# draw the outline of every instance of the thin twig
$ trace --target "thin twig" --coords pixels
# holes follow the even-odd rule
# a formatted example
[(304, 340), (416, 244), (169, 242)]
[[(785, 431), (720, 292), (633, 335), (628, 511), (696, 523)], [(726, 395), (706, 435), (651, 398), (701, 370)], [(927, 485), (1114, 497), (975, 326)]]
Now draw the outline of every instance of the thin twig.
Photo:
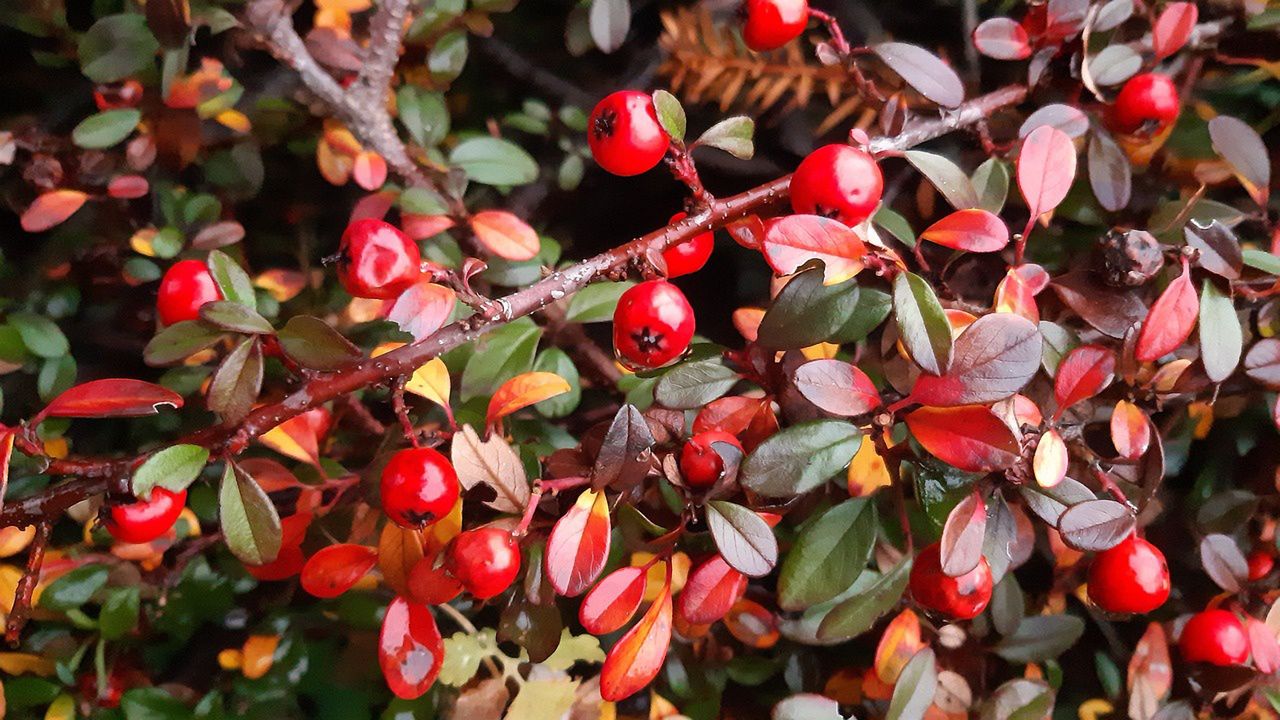
[(6, 627), (6, 640), (12, 645), (16, 646), (30, 614), (34, 591), (38, 583), (45, 551), (50, 541), (52, 529), (52, 520), (48, 519), (36, 525), (36, 533), (29, 547), (27, 564), (23, 575), (17, 583), (12, 608), (8, 616)]

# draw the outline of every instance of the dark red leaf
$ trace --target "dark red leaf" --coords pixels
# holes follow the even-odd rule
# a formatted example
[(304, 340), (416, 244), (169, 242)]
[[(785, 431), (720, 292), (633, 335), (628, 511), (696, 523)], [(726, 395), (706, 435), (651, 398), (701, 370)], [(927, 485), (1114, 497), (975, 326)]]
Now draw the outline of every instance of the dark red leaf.
[(1116, 360), (1114, 353), (1105, 347), (1094, 345), (1084, 345), (1074, 349), (1063, 358), (1058, 367), (1054, 390), (1058, 408), (1054, 416), (1055, 420), (1069, 407), (1100, 392), (1110, 384), (1114, 376)]
[(906, 415), (905, 421), (913, 436), (928, 452), (949, 465), (971, 472), (987, 472), (1010, 467), (1018, 460), (1018, 444), (1010, 428), (984, 405), (969, 405), (949, 408), (933, 407), (922, 407)]
[(44, 415), (54, 417), (87, 418), (112, 417), (133, 417), (157, 414), (164, 405), (180, 409), (184, 403), (182, 397), (170, 390), (151, 383), (130, 379), (104, 379), (85, 383), (71, 388), (54, 398), (43, 411)]
[(974, 252), (994, 252), (1002, 249), (1009, 243), (1009, 230), (1000, 218), (987, 210), (977, 209), (964, 209), (953, 212), (933, 224), (921, 233), (920, 238), (949, 248)]
[(395, 597), (388, 606), (380, 630), (378, 656), (381, 668), (388, 686), (397, 697), (404, 699), (415, 699), (426, 693), (438, 676), (444, 659), (444, 650), (441, 636), (433, 616), (426, 606), (409, 601), (402, 597)]
[(631, 619), (642, 601), (646, 585), (647, 569), (642, 567), (623, 567), (604, 577), (583, 599), (579, 612), (579, 619), (585, 630), (594, 635), (603, 635), (616, 631)]
[(860, 369), (850, 363), (835, 359), (819, 359), (800, 366), (796, 371), (795, 382), (797, 388), (803, 396), (820, 409), (832, 414), (846, 417), (863, 414), (873, 410), (881, 404), (878, 392), (870, 378)]
[(911, 394), (911, 400), (924, 405), (943, 406), (986, 404), (1002, 400), (1016, 393), (1026, 385), (1039, 369), (1042, 351), (1042, 340), (1037, 326), (1023, 317), (1007, 313), (995, 313), (981, 317), (966, 329), (955, 342), (950, 370), (942, 375), (921, 374)]
[(556, 522), (548, 539), (545, 557), (545, 567), (548, 580), (558, 594), (571, 597), (581, 595), (602, 572), (609, 553), (611, 530), (611, 521), (606, 497), (602, 491), (588, 490), (580, 495), (572, 508)]
[(1141, 362), (1152, 362), (1175, 350), (1187, 341), (1194, 329), (1199, 309), (1199, 301), (1193, 285), (1187, 261), (1183, 259), (1183, 273), (1170, 283), (1153, 305), (1140, 331), (1135, 348), (1135, 358)]

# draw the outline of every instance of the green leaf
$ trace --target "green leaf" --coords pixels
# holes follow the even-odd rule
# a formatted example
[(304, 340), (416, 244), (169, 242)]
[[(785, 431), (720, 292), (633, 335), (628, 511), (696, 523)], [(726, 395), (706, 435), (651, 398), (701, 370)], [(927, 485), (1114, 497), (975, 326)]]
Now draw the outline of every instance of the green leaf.
[(136, 109), (117, 109), (94, 114), (79, 123), (72, 131), (72, 139), (77, 146), (88, 149), (103, 149), (111, 147), (122, 141), (133, 132), (141, 118), (141, 112)]
[(955, 209), (965, 209), (979, 207), (979, 196), (968, 176), (957, 165), (947, 158), (936, 154), (917, 150), (909, 150), (904, 153), (905, 158), (930, 181)]
[(1247, 248), (1242, 250), (1244, 264), (1250, 267), (1272, 275), (1276, 275), (1280, 276), (1280, 257), (1268, 252), (1254, 248)]
[(229, 256), (220, 250), (213, 250), (209, 255), (207, 263), (212, 276), (219, 287), (225, 300), (242, 304), (252, 310), (256, 310), (256, 301), (252, 281), (244, 270)]
[(535, 404), (535, 408), (545, 417), (556, 419), (565, 417), (572, 413), (579, 405), (582, 392), (579, 372), (567, 353), (558, 348), (550, 348), (539, 354), (534, 365), (534, 371), (551, 372), (561, 377), (571, 386), (569, 391)]
[(695, 144), (718, 148), (740, 159), (751, 159), (754, 154), (753, 136), (754, 132), (754, 121), (750, 118), (743, 116), (735, 116), (720, 121), (704, 132)]
[(886, 320), (892, 309), (892, 296), (878, 289), (862, 287), (858, 294), (858, 302), (839, 329), (832, 334), (829, 341), (842, 344), (861, 341)]
[(862, 442), (862, 433), (851, 423), (835, 420), (818, 420), (795, 425), (771, 436), (758, 446), (745, 460), (741, 470), (740, 483), (745, 487), (768, 497), (789, 497), (803, 494), (817, 488), (849, 464)]
[(215, 372), (208, 390), (207, 403), (209, 409), (220, 415), (225, 422), (235, 422), (247, 415), (260, 391), (263, 377), (263, 359), (260, 345), (255, 337), (248, 337), (226, 356)]
[(865, 569), (877, 534), (877, 521), (875, 507), (868, 499), (860, 498), (845, 501), (829, 509), (805, 525), (783, 563), (778, 583), (778, 603), (785, 610), (800, 610), (833, 599), (853, 584)]
[(1059, 656), (1078, 641), (1085, 629), (1085, 623), (1081, 618), (1070, 615), (1045, 615), (1025, 617), (1014, 633), (1004, 638), (995, 647), (995, 652), (1007, 661), (1020, 664), (1041, 662)]
[(424, 147), (432, 147), (439, 144), (448, 134), (450, 127), (450, 115), (441, 93), (425, 91), (411, 84), (403, 84), (397, 92), (397, 113), (401, 122), (417, 144)]
[(48, 402), (74, 385), (77, 373), (77, 363), (71, 355), (64, 355), (59, 357), (46, 359), (42, 362), (37, 379), (37, 389), (40, 399), (44, 402)]
[(491, 137), (475, 137), (459, 143), (450, 153), (449, 162), (461, 168), (472, 181), (501, 186), (523, 185), (534, 181), (538, 174), (538, 166), (532, 157), (523, 149), (508, 141)]
[(39, 607), (55, 611), (66, 611), (78, 608), (86, 603), (100, 590), (104, 587), (111, 571), (104, 565), (94, 564), (79, 567), (74, 569), (50, 583), (40, 596)]
[(687, 409), (701, 407), (726, 393), (741, 379), (737, 372), (725, 365), (719, 357), (683, 363), (675, 366), (661, 376), (654, 390), (654, 398), (664, 406), (674, 409)]
[(79, 40), (78, 53), (83, 73), (93, 81), (101, 83), (115, 82), (153, 67), (159, 44), (146, 26), (145, 18), (141, 14), (126, 13), (106, 16), (98, 20)]
[(912, 558), (905, 558), (864, 591), (846, 599), (834, 607), (823, 619), (817, 633), (819, 640), (848, 640), (869, 630), (879, 618), (895, 606), (901, 598), (906, 589), (912, 564)]
[(270, 322), (256, 312), (245, 305), (227, 300), (219, 300), (207, 303), (200, 308), (199, 313), (202, 320), (218, 328), (234, 332), (246, 334), (259, 334), (268, 335), (274, 333), (274, 329)]
[(432, 45), (427, 60), (427, 67), (436, 82), (446, 82), (451, 81), (459, 76), (465, 66), (469, 53), (469, 46), (467, 34), (462, 31), (454, 31), (444, 35)]
[(839, 330), (857, 308), (860, 293), (856, 280), (852, 279), (832, 285), (824, 285), (824, 271), (821, 263), (812, 263), (809, 267), (796, 274), (778, 294), (763, 317), (758, 330), (758, 342), (763, 347), (771, 349), (793, 349), (807, 347), (827, 340)]
[(303, 315), (298, 315), (291, 318), (278, 335), (279, 342), (287, 355), (304, 367), (318, 370), (331, 371), (340, 369), (362, 358), (362, 352), (343, 335), (319, 318)]
[(931, 648), (926, 647), (917, 651), (902, 670), (895, 684), (887, 714), (885, 720), (922, 720), (930, 706), (937, 690), (937, 671), (935, 653)]
[(1243, 331), (1231, 298), (1223, 294), (1211, 280), (1206, 278), (1203, 282), (1200, 300), (1198, 329), (1201, 357), (1207, 377), (1214, 382), (1223, 382), (1234, 372), (1239, 363), (1243, 345)]
[(112, 588), (103, 604), (98, 620), (99, 628), (104, 639), (115, 640), (125, 636), (137, 626), (140, 602), (139, 588), (135, 586)]
[(573, 295), (569, 302), (566, 312), (566, 321), (580, 323), (602, 322), (611, 320), (620, 296), (636, 283), (627, 281), (623, 282), (600, 282), (589, 285)]
[(706, 504), (706, 522), (720, 553), (731, 567), (750, 577), (761, 577), (768, 574), (776, 565), (778, 554), (778, 544), (772, 530), (763, 518), (748, 508), (724, 500), (713, 500)]
[(660, 123), (673, 140), (683, 141), (687, 128), (687, 120), (685, 112), (679, 100), (668, 91), (659, 89), (653, 93), (653, 100), (657, 117)]
[(234, 555), (247, 564), (260, 565), (273, 561), (279, 552), (282, 540), (280, 519), (274, 506), (265, 492), (253, 479), (232, 463), (228, 462), (224, 471), (219, 494), (219, 518), (226, 543)]
[(31, 353), (44, 358), (56, 358), (65, 355), (69, 350), (69, 343), (57, 324), (45, 316), (25, 311), (11, 313), (8, 320), (9, 324), (17, 330), (25, 346)]
[(531, 369), (542, 332), (532, 320), (524, 318), (500, 327), (477, 342), (476, 350), (464, 367), (460, 384), (460, 395), (465, 400), (480, 396), (491, 395), (505, 381)]
[(943, 308), (928, 281), (912, 273), (902, 272), (894, 279), (893, 288), (894, 314), (903, 343), (917, 364), (927, 372), (936, 375), (944, 374), (949, 367), (952, 344), (951, 328)]
[(1007, 164), (995, 157), (991, 157), (978, 166), (972, 176), (972, 185), (977, 197), (977, 207), (988, 211), (997, 215), (1002, 209), (1007, 199), (1010, 181), (1010, 172)]
[(209, 451), (201, 446), (189, 444), (178, 444), (163, 449), (149, 456), (135, 472), (132, 479), (131, 488), (134, 494), (143, 499), (149, 499), (153, 487), (163, 487), (174, 492), (185, 490), (200, 474), (209, 458)]
[(915, 233), (906, 218), (886, 205), (881, 205), (876, 211), (872, 218), (873, 223), (890, 234), (907, 247), (914, 248), (917, 241)]
[(444, 215), (448, 213), (447, 201), (437, 192), (427, 187), (413, 187), (404, 191), (399, 198), (399, 204), (402, 211), (411, 214), (433, 216)]
[(223, 337), (223, 333), (200, 322), (193, 321), (181, 321), (163, 329), (148, 342), (143, 352), (144, 361), (150, 366), (162, 366), (178, 362), (195, 353), (213, 345)]
[(157, 686), (127, 690), (122, 696), (120, 706), (126, 720), (185, 720), (193, 716), (185, 704)]

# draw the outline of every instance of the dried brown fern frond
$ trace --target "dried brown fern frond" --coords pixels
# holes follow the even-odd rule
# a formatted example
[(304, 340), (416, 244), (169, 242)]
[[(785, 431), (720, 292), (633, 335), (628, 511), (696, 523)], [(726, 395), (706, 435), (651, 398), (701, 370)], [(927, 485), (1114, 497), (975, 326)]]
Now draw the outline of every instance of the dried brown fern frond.
[(785, 107), (807, 107), (819, 97), (832, 109), (816, 131), (820, 134), (848, 119), (863, 104), (846, 72), (838, 66), (824, 66), (805, 56), (799, 41), (769, 53), (753, 53), (743, 46), (729, 27), (717, 24), (708, 9), (697, 7), (668, 10), (661, 13), (664, 30), (659, 41), (667, 56), (659, 72), (669, 79), (671, 89), (688, 103), (717, 103), (723, 112), (732, 108), (757, 113), (776, 107), (786, 99)]

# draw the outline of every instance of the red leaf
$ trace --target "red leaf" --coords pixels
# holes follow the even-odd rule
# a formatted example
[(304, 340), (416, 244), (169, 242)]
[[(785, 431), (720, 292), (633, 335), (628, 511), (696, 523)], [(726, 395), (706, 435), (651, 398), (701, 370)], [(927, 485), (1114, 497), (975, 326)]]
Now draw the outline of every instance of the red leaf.
[(988, 211), (980, 209), (966, 209), (953, 212), (933, 224), (921, 233), (920, 238), (949, 248), (974, 252), (993, 252), (1004, 248), (1009, 243), (1009, 233), (1006, 225), (999, 217)]
[(386, 180), (388, 171), (386, 162), (381, 155), (371, 151), (362, 151), (355, 158), (352, 173), (352, 177), (361, 188), (368, 191), (373, 191), (382, 187)]
[(545, 556), (546, 576), (558, 594), (571, 597), (580, 595), (595, 581), (602, 571), (609, 555), (611, 524), (607, 500), (603, 492), (588, 490), (580, 495), (572, 508), (556, 522), (548, 539)]
[(43, 416), (77, 418), (132, 417), (156, 414), (165, 405), (175, 408), (183, 407), (183, 400), (180, 395), (160, 386), (143, 381), (128, 379), (103, 379), (89, 382), (72, 387), (56, 397), (42, 412)]
[(1107, 348), (1095, 345), (1084, 345), (1074, 349), (1063, 358), (1058, 367), (1054, 390), (1058, 408), (1054, 415), (1055, 420), (1069, 407), (1100, 392), (1112, 382), (1116, 361), (1114, 353)]
[(413, 601), (426, 605), (433, 605), (449, 602), (462, 592), (463, 588), (460, 582), (454, 578), (442, 567), (435, 567), (435, 557), (423, 557), (412, 567), (407, 580), (407, 591)]
[(647, 570), (642, 567), (623, 567), (604, 577), (584, 598), (580, 607), (579, 618), (583, 628), (593, 635), (602, 635), (614, 632), (631, 620), (643, 599), (646, 584)]
[(947, 408), (922, 407), (906, 415), (905, 421), (913, 436), (928, 452), (949, 465), (971, 472), (986, 472), (1011, 467), (1018, 459), (1018, 444), (1011, 430), (987, 407), (980, 404)]
[(983, 55), (1000, 60), (1022, 60), (1030, 56), (1032, 51), (1027, 32), (1020, 23), (1005, 17), (995, 17), (982, 22), (973, 33), (973, 43)]
[(1135, 358), (1141, 362), (1152, 362), (1173, 351), (1186, 342), (1194, 329), (1199, 309), (1199, 301), (1191, 280), (1188, 263), (1184, 258), (1182, 274), (1170, 283), (1153, 305), (1139, 333), (1135, 347)]
[(135, 199), (145, 196), (149, 191), (149, 184), (146, 178), (140, 175), (119, 175), (111, 179), (108, 185), (108, 193), (111, 197), (119, 199)]
[(1017, 179), (1020, 190), (1031, 212), (1025, 235), (1040, 216), (1054, 209), (1065, 197), (1073, 181), (1076, 170), (1076, 149), (1070, 137), (1057, 128), (1046, 125), (1033, 130), (1024, 140), (1017, 162)]
[(1192, 2), (1173, 2), (1165, 6), (1154, 25), (1152, 33), (1152, 45), (1157, 61), (1170, 56), (1182, 48), (1188, 41), (1198, 18), (1198, 7)]
[(997, 287), (994, 299), (994, 308), (997, 313), (1009, 313), (1019, 315), (1034, 323), (1038, 323), (1040, 318), (1034, 290), (1017, 268), (1010, 268)]
[(21, 227), (27, 232), (39, 232), (47, 230), (62, 223), (83, 206), (89, 196), (85, 192), (64, 189), (47, 192), (39, 196), (23, 213), (20, 219)]
[(722, 619), (745, 593), (748, 581), (746, 576), (731, 567), (720, 554), (716, 554), (693, 570), (689, 575), (676, 603), (676, 611), (685, 622), (692, 624), (709, 624)]
[(455, 226), (455, 222), (451, 217), (440, 215), (441, 216), (410, 214), (402, 213), (401, 222), (402, 229), (411, 239), (419, 240), (431, 237)]
[(481, 245), (498, 257), (514, 261), (525, 261), (534, 258), (540, 250), (540, 239), (536, 231), (525, 222), (511, 212), (490, 210), (477, 213), (470, 220), (472, 230)]
[(795, 375), (795, 386), (803, 396), (820, 409), (834, 415), (847, 416), (859, 415), (872, 411), (882, 403), (873, 382), (863, 371), (850, 363), (835, 359), (821, 359), (806, 363), (798, 368)]
[(312, 555), (302, 570), (301, 583), (304, 590), (318, 598), (333, 598), (345, 592), (362, 579), (373, 567), (377, 562), (377, 549), (370, 547), (353, 544), (339, 544), (326, 547)]
[(403, 699), (415, 699), (426, 693), (439, 674), (444, 656), (442, 639), (433, 616), (426, 606), (409, 601), (402, 597), (396, 597), (388, 606), (380, 631), (378, 658), (386, 682), (396, 696)]
[(824, 262), (825, 270), (824, 283), (832, 284), (856, 275), (862, 269), (866, 248), (864, 242), (856, 232), (836, 220), (814, 215), (792, 215), (768, 222), (763, 243), (763, 252), (766, 260), (778, 275), (792, 274), (811, 260), (818, 259)]
[(456, 296), (453, 290), (423, 279), (400, 295), (394, 302), (387, 317), (398, 324), (402, 330), (411, 334), (417, 340), (421, 340), (437, 331), (450, 317), (456, 301)]
[(985, 404), (1005, 399), (1021, 390), (1039, 370), (1042, 352), (1042, 340), (1038, 327), (1023, 317), (1007, 313), (996, 313), (981, 317), (966, 329), (955, 342), (950, 369), (943, 376), (921, 374), (910, 394), (911, 401), (930, 406), (949, 406)]
[(672, 628), (672, 600), (669, 575), (668, 580), (659, 596), (638, 623), (629, 630), (611, 649), (605, 658), (600, 677), (600, 692), (603, 699), (612, 702), (618, 702), (632, 695), (645, 687), (656, 677), (662, 666), (670, 644)]

